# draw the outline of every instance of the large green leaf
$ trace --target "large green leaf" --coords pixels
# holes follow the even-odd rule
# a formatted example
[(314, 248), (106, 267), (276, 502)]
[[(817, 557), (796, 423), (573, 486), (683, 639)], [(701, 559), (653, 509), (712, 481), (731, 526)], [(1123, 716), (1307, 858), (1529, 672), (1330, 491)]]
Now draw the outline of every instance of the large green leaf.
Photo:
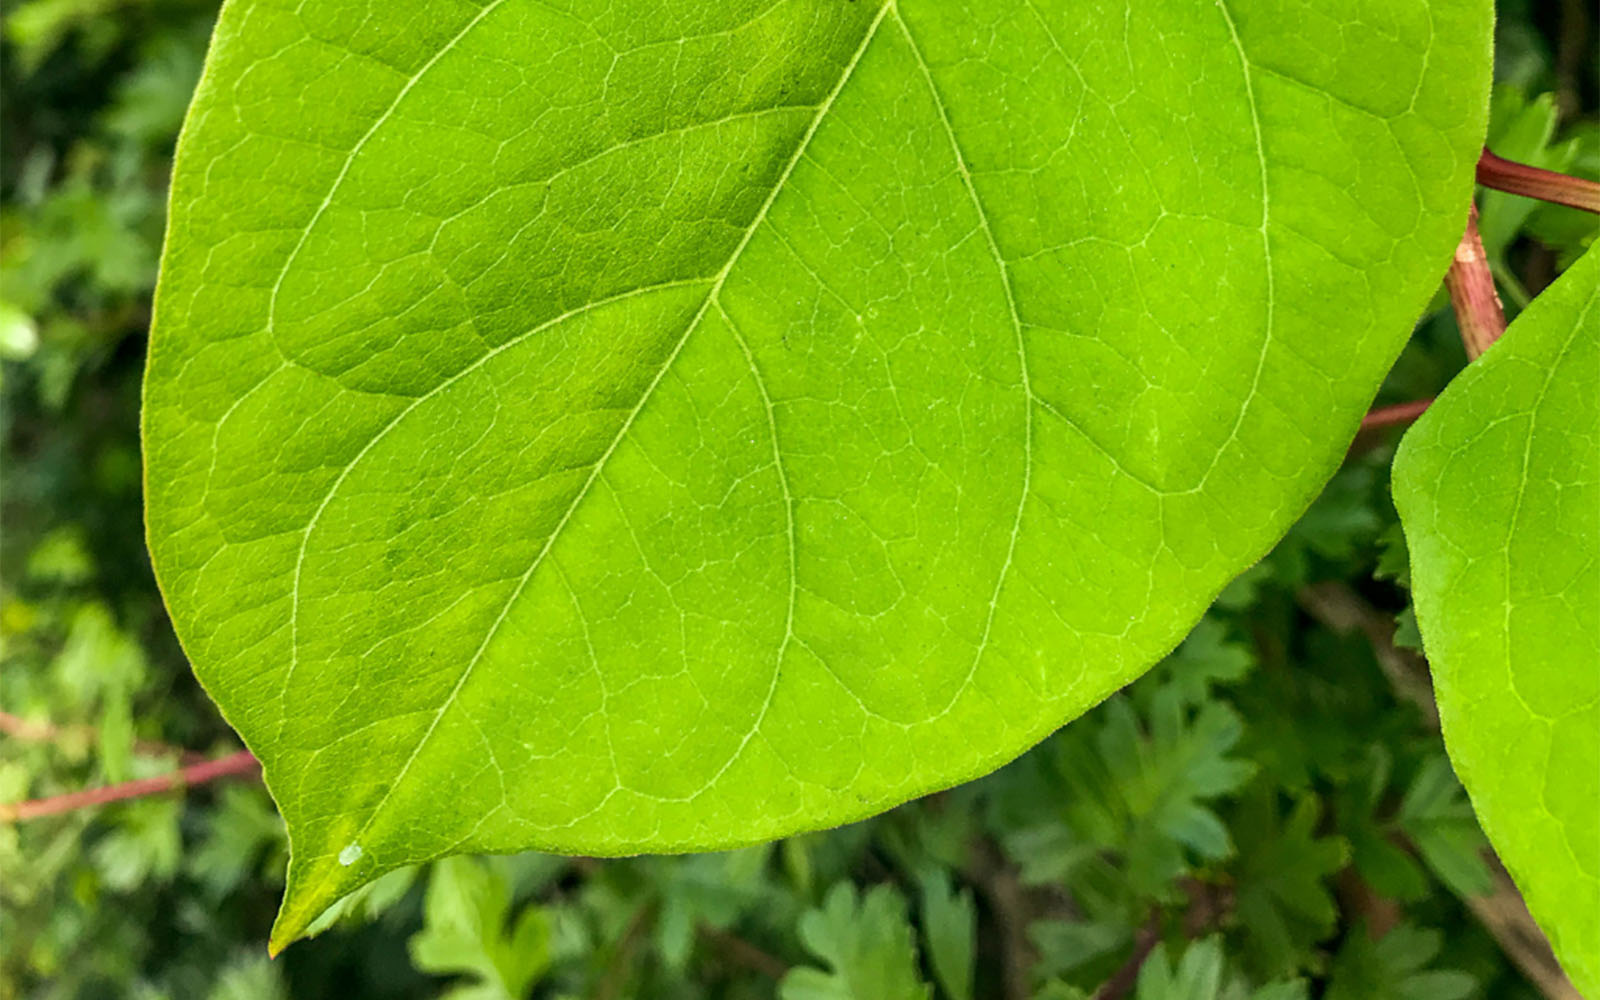
[(1417, 617), (1434, 678), (1446, 746), (1485, 830), (1549, 937), (1574, 983), (1589, 996), (1600, 996), (1600, 249), (1591, 249), (1515, 321), (1500, 342), (1464, 372), (1404, 439), (1394, 465), (1394, 495), (1407, 534)]
[(1173, 646), (1223, 584), (1272, 545), (1329, 474), (1449, 257), (1485, 122), (1489, 0), (1175, 0), (1151, 4), (931, 0), (391, 1), (377, 10), (330, 0), (230, 4), (180, 144), (144, 412), (151, 543), (163, 588), (197, 673), (263, 764), (294, 846), (280, 945), (338, 896), (394, 867), (456, 851), (537, 848), (600, 854), (722, 847), (849, 820), (992, 769), (1123, 684)]

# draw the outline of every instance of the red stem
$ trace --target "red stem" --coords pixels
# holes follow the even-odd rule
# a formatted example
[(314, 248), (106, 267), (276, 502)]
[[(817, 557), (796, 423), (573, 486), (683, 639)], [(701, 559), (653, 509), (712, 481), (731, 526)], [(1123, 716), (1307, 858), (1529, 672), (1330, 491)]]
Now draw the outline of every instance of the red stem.
[(259, 763), (248, 751), (240, 751), (229, 756), (185, 767), (167, 776), (136, 780), (43, 799), (0, 805), (0, 821), (18, 822), (102, 804), (179, 790), (221, 779), (235, 777), (255, 777), (259, 775)]
[(1408, 424), (1416, 420), (1433, 402), (1432, 397), (1372, 409), (1363, 418), (1360, 425), (1361, 431), (1366, 431)]
[(1507, 324), (1477, 225), (1478, 213), (1475, 205), (1470, 205), (1466, 226), (1445, 279), (1469, 360), (1477, 358), (1504, 333)]
[(1477, 164), (1476, 177), (1479, 184), (1493, 189), (1527, 197), (1534, 198), (1600, 214), (1600, 183), (1504, 159), (1485, 148)]

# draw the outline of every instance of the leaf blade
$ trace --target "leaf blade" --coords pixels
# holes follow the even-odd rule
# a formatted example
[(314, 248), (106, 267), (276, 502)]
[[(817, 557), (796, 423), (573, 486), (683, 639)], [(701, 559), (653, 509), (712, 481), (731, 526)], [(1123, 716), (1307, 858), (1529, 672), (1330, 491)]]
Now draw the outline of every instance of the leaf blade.
[(1395, 459), (1394, 493), (1410, 549), (1417, 616), (1434, 679), (1447, 748), (1488, 837), (1512, 874), (1575, 984), (1587, 992), (1600, 986), (1600, 799), (1600, 565), (1600, 528), (1589, 515), (1600, 506), (1600, 409), (1594, 402), (1592, 377), (1600, 345), (1600, 255), (1591, 250), (1514, 322), (1498, 345), (1456, 379), (1434, 409), (1407, 434)]
[[(259, 758), (293, 835), (289, 901), (275, 940), (285, 944), (332, 899), (388, 869), (456, 850), (548, 849), (605, 853), (731, 846), (855, 818), (993, 768), (1132, 677), (1174, 645), (1225, 581), (1267, 548), (1332, 467), (1449, 248), (1453, 196), (1466, 190), (1483, 120), (1463, 86), (1487, 77), (1487, 8), (1478, 1), (1365, 10), (1413, 48), (1380, 54), (1403, 71), (1374, 82), (1362, 56), (1312, 60), (1294, 80), (1275, 67), (1288, 38), (1263, 5), (1179, 9), (1133, 23), (1021, 2), (984, 14), (949, 4), (742, 4), (632, 21), (580, 4), (572, 13), (501, 0), (442, 12), (417, 33), (345, 20), (335, 5), (231, 12), (223, 21), (181, 148), (145, 406), (150, 534), (158, 575), (198, 674)], [(1394, 179), (1350, 173), (1336, 202), (1312, 169), (1353, 144)], [(1335, 317), (1353, 349), (1305, 318), (1375, 282), (1394, 296)], [(297, 115), (303, 93), (333, 96), (325, 115)], [(1188, 131), (1154, 128), (1181, 108), (1199, 123)], [(1193, 102), (1190, 79), (1214, 80), (1212, 101)]]

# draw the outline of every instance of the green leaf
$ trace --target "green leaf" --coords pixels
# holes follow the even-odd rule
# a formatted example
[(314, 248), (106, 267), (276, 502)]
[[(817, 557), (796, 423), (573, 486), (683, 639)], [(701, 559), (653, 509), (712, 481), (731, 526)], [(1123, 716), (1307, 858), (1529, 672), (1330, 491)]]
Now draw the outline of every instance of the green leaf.
[(944, 871), (935, 869), (924, 872), (920, 879), (923, 930), (931, 966), (943, 994), (950, 1000), (973, 1000), (975, 955), (977, 944), (977, 917), (971, 890), (955, 891)]
[[(1227, 829), (1212, 809), (1210, 801), (1238, 790), (1250, 777), (1254, 765), (1229, 756), (1241, 734), (1240, 720), (1223, 702), (1209, 701), (1194, 713), (1183, 708), (1178, 687), (1166, 685), (1155, 693), (1148, 729), (1127, 696), (1110, 699), (1093, 719), (1061, 736), (1021, 773), (1006, 798), (1016, 800), (1017, 820), (1002, 838), (1028, 884), (1066, 881), (1078, 895), (1107, 893), (1103, 902), (1111, 906), (1163, 892), (1170, 882), (1188, 869), (1190, 856), (1217, 861), (1233, 852)], [(1107, 871), (1103, 864), (1105, 851), (1123, 856), (1125, 863)], [(1097, 869), (1113, 878), (1109, 886), (1091, 874)]]
[(1126, 730), (1109, 726), (1100, 743), (1114, 774), (1119, 778), (1134, 816), (1148, 818), (1157, 830), (1210, 861), (1224, 858), (1234, 850), (1224, 825), (1204, 801), (1234, 792), (1244, 785), (1254, 772), (1254, 764), (1227, 756), (1239, 739), (1241, 726), (1237, 715), (1222, 702), (1208, 702), (1190, 719), (1169, 691), (1157, 696), (1149, 746), (1110, 738)]
[(1158, 944), (1140, 968), (1136, 986), (1136, 1000), (1216, 1000), (1222, 983), (1223, 957), (1219, 944), (1214, 938), (1186, 947), (1180, 962), (1175, 965), (1168, 960), (1165, 944)]
[(1265, 978), (1292, 973), (1304, 965), (1313, 945), (1332, 934), (1338, 912), (1326, 880), (1346, 864), (1350, 852), (1343, 838), (1315, 836), (1320, 812), (1316, 798), (1302, 798), (1287, 818), (1279, 819), (1275, 794), (1268, 788), (1246, 799), (1233, 825), (1239, 836), (1237, 919), (1249, 944), (1248, 957), (1254, 969)]
[(660, 911), (655, 921), (655, 940), (664, 964), (670, 969), (680, 972), (686, 967), (694, 946), (696, 932), (702, 925), (725, 930), (746, 912), (764, 902), (770, 908), (771, 900), (762, 897), (769, 889), (765, 873), (771, 852), (769, 848), (759, 847), (725, 854), (706, 855), (663, 863), (657, 875), (660, 880), (662, 897)]
[(1210, 701), (1213, 687), (1236, 684), (1243, 679), (1255, 665), (1255, 659), (1248, 645), (1231, 639), (1224, 625), (1208, 617), (1200, 622), (1178, 648), (1152, 671), (1149, 677), (1130, 691), (1136, 699), (1146, 692), (1157, 694), (1168, 687), (1179, 704), (1198, 707)]
[(1453, 970), (1430, 970), (1426, 967), (1437, 957), (1441, 944), (1440, 932), (1400, 924), (1375, 941), (1359, 924), (1350, 932), (1334, 961), (1326, 996), (1327, 1000), (1461, 1000), (1474, 992), (1477, 984), (1472, 976)]
[(1224, 955), (1219, 938), (1210, 938), (1188, 945), (1176, 965), (1168, 958), (1166, 944), (1158, 944), (1140, 967), (1136, 985), (1135, 1000), (1306, 1000), (1305, 985), (1298, 981), (1280, 981), (1252, 990), (1244, 983), (1228, 978)]
[(1411, 553), (1415, 608), (1435, 682), (1446, 747), (1484, 828), (1579, 990), (1600, 995), (1600, 517), (1600, 401), (1595, 375), (1600, 363), (1600, 251), (1591, 249), (1515, 321), (1500, 342), (1463, 372), (1405, 437), (1395, 460), (1394, 493)]
[(1379, 551), (1376, 565), (1373, 570), (1373, 576), (1378, 579), (1393, 580), (1398, 586), (1410, 589), (1409, 554), (1405, 545), (1404, 533), (1401, 525), (1395, 520), (1379, 536)]
[(215, 805), (205, 816), (206, 829), (203, 839), (185, 853), (185, 868), (204, 888), (208, 901), (214, 902), (235, 889), (260, 868), (263, 854), (277, 855), (274, 876), (281, 870), (284, 833), (282, 821), (257, 785), (236, 785), (221, 787)]
[(1482, 856), (1487, 844), (1447, 760), (1437, 755), (1426, 763), (1404, 796), (1397, 818), (1398, 825), (1414, 842), (1427, 865), (1452, 891), (1464, 897), (1483, 895), (1492, 889), (1492, 879)]
[(1120, 949), (1131, 947), (1133, 940), (1133, 929), (1120, 922), (1092, 922), (1046, 919), (1034, 921), (1028, 925), (1027, 935), (1040, 957), (1033, 970), (1034, 976), (1044, 979), (1072, 972), (1094, 960)]
[(1484, 130), (1491, 10), (1488, 0), (1233, 0), (1143, 8), (1046, 0), (738, 0), (709, 4), (392, 1), (375, 17), (335, 0), (227, 6), (180, 145), (143, 409), (149, 536), (164, 595), (197, 674), (259, 759), (291, 832), (292, 870), (273, 946), (293, 940), (328, 903), (386, 870), (456, 851), (546, 850), (592, 854), (724, 848), (856, 819), (998, 767), (1171, 651), (1226, 582), (1264, 553), (1326, 481), (1449, 258)]
[(95, 868), (106, 886), (117, 892), (132, 892), (147, 883), (161, 883), (171, 878), (180, 868), (183, 847), (179, 823), (182, 805), (179, 801), (148, 798), (120, 805), (115, 814), (115, 830), (95, 844), (90, 853)]
[(449, 994), (462, 1000), (516, 1000), (525, 996), (549, 965), (549, 927), (543, 911), (537, 906), (524, 907), (511, 927), (506, 927), (510, 901), (506, 880), (481, 862), (470, 858), (449, 858), (433, 866), (424, 903), (424, 928), (409, 940), (411, 958), (418, 969), (437, 974), (467, 974), (471, 980)]
[(420, 869), (413, 866), (394, 870), (363, 886), (354, 892), (343, 897), (323, 912), (307, 929), (306, 936), (314, 936), (339, 923), (357, 924), (390, 915), (394, 906), (410, 891), (420, 874)]
[(1351, 864), (1377, 895), (1403, 903), (1414, 903), (1426, 898), (1430, 887), (1422, 867), (1408, 850), (1397, 843), (1398, 824), (1394, 819), (1380, 817), (1389, 791), (1393, 760), (1385, 744), (1372, 744), (1362, 768), (1339, 788), (1334, 807), (1339, 830), (1349, 843)]
[(1396, 617), (1396, 629), (1392, 640), (1395, 646), (1399, 648), (1421, 651), (1423, 647), (1419, 628), (1417, 624), (1414, 606), (1407, 605)]
[(916, 957), (903, 899), (892, 887), (879, 885), (858, 902), (854, 886), (848, 883), (835, 884), (820, 909), (808, 911), (800, 920), (800, 937), (808, 949), (826, 962), (832, 973), (804, 967), (792, 970), (781, 983), (781, 1000), (931, 1000), (932, 990), (917, 976)]

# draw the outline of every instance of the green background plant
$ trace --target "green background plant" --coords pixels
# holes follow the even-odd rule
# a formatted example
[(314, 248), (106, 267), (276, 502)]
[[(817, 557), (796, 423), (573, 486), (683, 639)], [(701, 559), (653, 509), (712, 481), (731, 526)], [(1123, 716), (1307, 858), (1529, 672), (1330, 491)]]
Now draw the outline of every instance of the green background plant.
[[(327, 919), (323, 933), (268, 964), (261, 950), (283, 882), (283, 830), (260, 786), (243, 783), (0, 829), (0, 992), (28, 996), (429, 996), (462, 987), (491, 992), (533, 977), (532, 996), (774, 996), (790, 968), (841, 973), (800, 929), (842, 883), (856, 886), (851, 920), (876, 920), (882, 967), (908, 966), (938, 996), (970, 943), (976, 996), (1085, 996), (1114, 973), (1154, 923), (1167, 940), (1138, 996), (1172, 996), (1168, 978), (1186, 974), (1221, 996), (1246, 995), (1296, 977), (1337, 996), (1536, 996), (1472, 915), (1489, 876), (1476, 854), (1483, 841), (1424, 715), (1394, 693), (1395, 650), (1323, 625), (1328, 597), (1352, 598), (1369, 627), (1405, 610), (1403, 549), (1386, 495), (1390, 436), (1366, 441), (1281, 545), (1222, 596), (1195, 637), (1149, 676), (1000, 774), (865, 823), (723, 856), (598, 861), (528, 855), (460, 861), (477, 874), (404, 871), (378, 882)], [(49, 741), (0, 736), (0, 799), (22, 799), (170, 769), (179, 761), (152, 742), (214, 756), (235, 746), (179, 656), (151, 582), (138, 530), (137, 386), (170, 145), (203, 51), (210, 13), (203, 5), (152, 3), (115, 8), (37, 0), (7, 9), (3, 107), (4, 501), (0, 709), (61, 728)], [(1588, 45), (1547, 10), (1501, 5), (1495, 121), (1533, 109), (1553, 123), (1548, 149), (1575, 149), (1569, 170), (1592, 175), (1597, 148)], [(1592, 236), (1592, 223), (1566, 210), (1538, 208), (1506, 232), (1503, 271), (1534, 292)], [(1431, 308), (1379, 398), (1384, 403), (1435, 393), (1463, 362), (1449, 310)], [(926, 896), (971, 899), (971, 933)], [(879, 886), (899, 902), (864, 907)], [(522, 963), (495, 962), (515, 940)]]

